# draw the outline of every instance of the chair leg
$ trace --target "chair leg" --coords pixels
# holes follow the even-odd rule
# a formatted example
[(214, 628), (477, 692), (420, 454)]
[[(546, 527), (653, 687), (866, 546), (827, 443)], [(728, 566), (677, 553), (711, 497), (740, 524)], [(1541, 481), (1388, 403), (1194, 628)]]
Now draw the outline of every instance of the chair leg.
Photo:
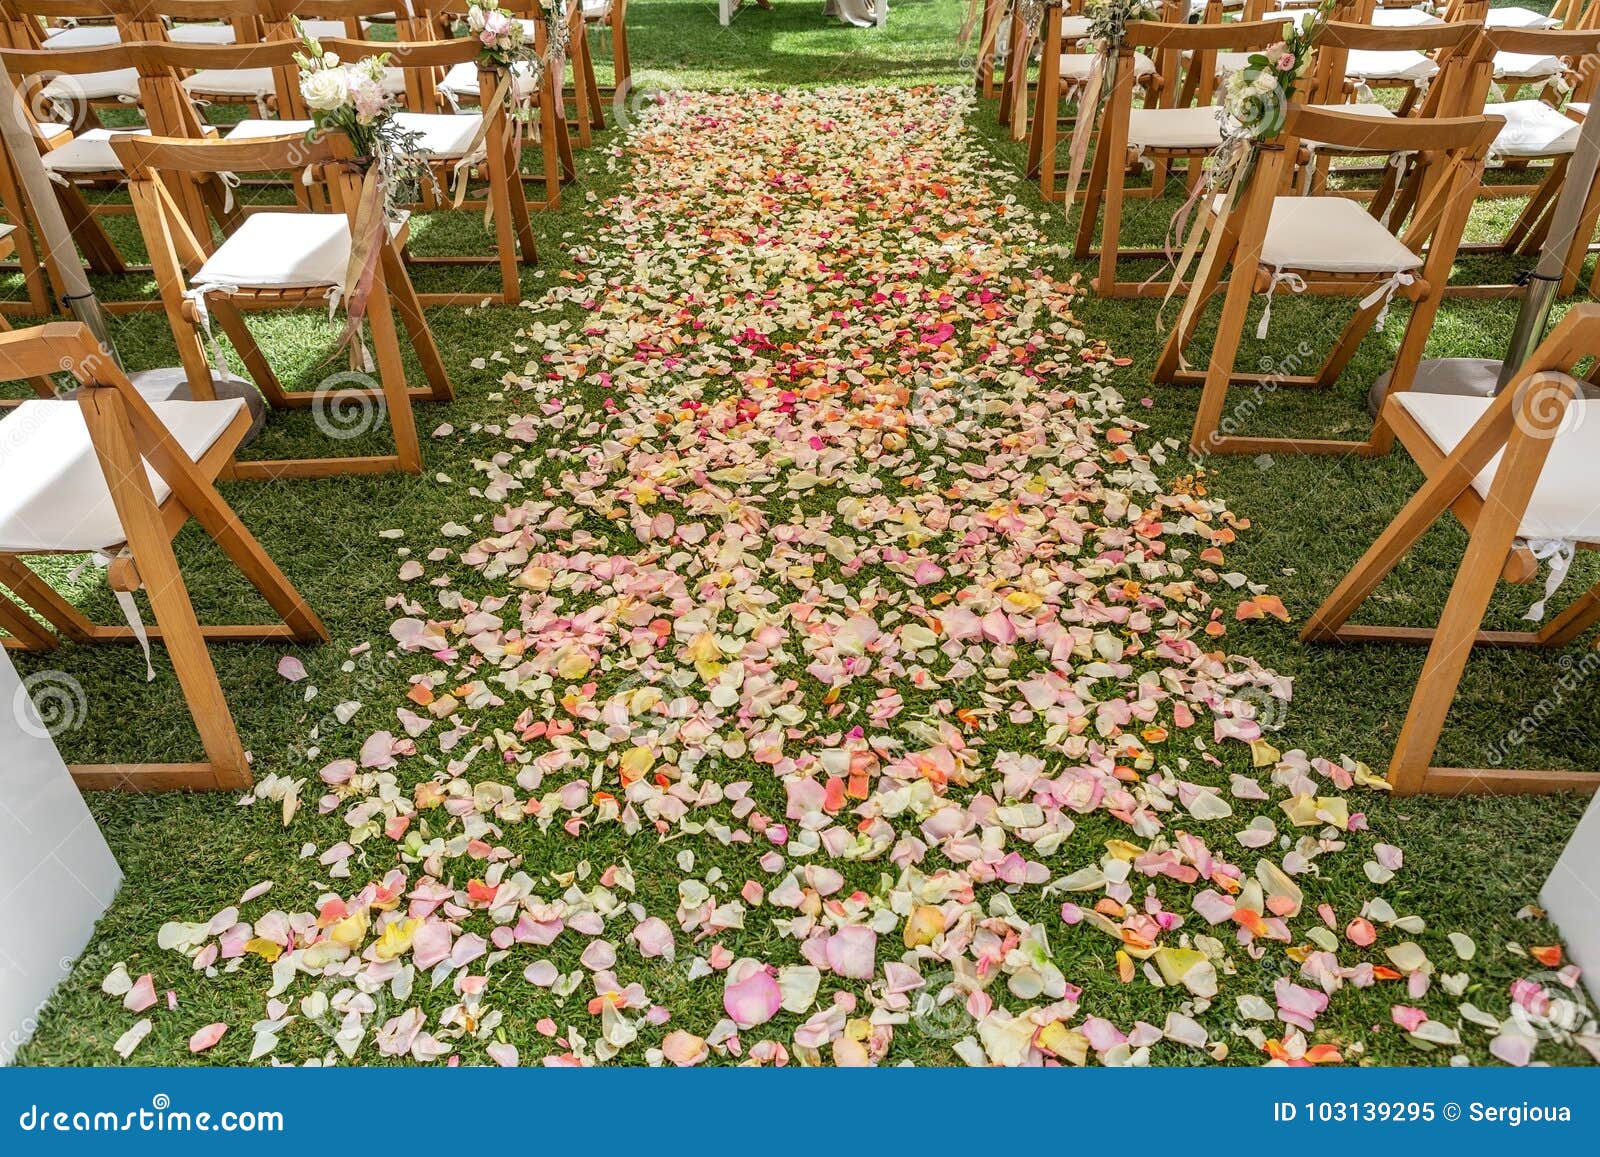
[(432, 401), (447, 402), (454, 400), (454, 392), (436, 343), (429, 327), (416, 291), (399, 254), (392, 245), (386, 247), (382, 259), (388, 296), (399, 314), (419, 363), (429, 384), (429, 396)]
[(233, 721), (139, 455), (125, 407), (113, 389), (89, 386), (79, 394), (79, 403), (129, 545), (138, 566), (167, 651), (194, 720), (211, 772), (210, 788), (233, 791), (250, 785), (253, 779)]
[(423, 461), (390, 299), (385, 284), (387, 262), (381, 261), (374, 277), (367, 316), (370, 328), (373, 353), (396, 447), (399, 469), (406, 473), (421, 474)]
[[(1531, 388), (1520, 402), (1521, 415), (1510, 433), (1490, 491), (1495, 500), (1487, 503), (1474, 529), (1441, 618), (1390, 761), (1389, 780), (1399, 796), (1420, 793), (1476, 636), (1498, 581), (1501, 566), (1511, 546), (1553, 441), (1555, 425), (1545, 429), (1546, 417), (1528, 418), (1528, 405), (1538, 391)], [(1524, 419), (1538, 424), (1525, 427)]]
[(626, 0), (614, 0), (611, 22), (612, 36), (613, 70), (614, 75), (613, 86), (614, 91), (627, 91), (631, 86), (631, 60), (629, 52), (626, 16)]
[(4, 641), (8, 647), (32, 651), (48, 651), (56, 649), (59, 645), (57, 637), (45, 628), (35, 619), (3, 593), (0, 593), (0, 630), (4, 630), (10, 637)]

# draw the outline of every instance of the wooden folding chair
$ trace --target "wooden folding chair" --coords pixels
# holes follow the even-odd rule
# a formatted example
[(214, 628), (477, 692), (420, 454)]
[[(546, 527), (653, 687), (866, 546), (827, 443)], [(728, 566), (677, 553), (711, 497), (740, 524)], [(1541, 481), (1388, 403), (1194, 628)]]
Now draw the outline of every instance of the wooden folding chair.
[[(1499, 580), (1527, 581), (1537, 570), (1527, 551), (1529, 541), (1565, 541), (1587, 550), (1600, 549), (1600, 507), (1591, 484), (1600, 455), (1600, 401), (1582, 400), (1573, 368), (1600, 353), (1600, 306), (1585, 303), (1571, 309), (1501, 393), (1493, 398), (1414, 393), (1396, 393), (1387, 398), (1380, 421), (1389, 425), (1425, 474), (1427, 480), (1307, 623), (1301, 637), (1310, 642), (1396, 642), (1428, 644), (1428, 653), (1389, 765), (1388, 779), (1398, 794), (1522, 793), (1596, 789), (1600, 776), (1585, 772), (1436, 767), (1431, 763), (1473, 646), (1560, 648), (1571, 644), (1600, 619), (1600, 584), (1586, 591), (1541, 628), (1531, 631), (1483, 630), (1482, 622)], [(1471, 537), (1436, 629), (1351, 625), (1349, 620), (1424, 533), (1449, 510), (1468, 530)]]
[(628, 0), (582, 0), (581, 8), (586, 26), (591, 31), (603, 30), (610, 42), (613, 71), (613, 83), (609, 86), (601, 85), (596, 89), (600, 93), (627, 93), (631, 87), (631, 63), (627, 35), (626, 18)]
[[(1389, 26), (1331, 20), (1320, 33), (1308, 88), (1308, 105), (1375, 117), (1420, 119), (1479, 115), (1482, 101), (1473, 99), (1479, 75), (1486, 75), (1487, 63), (1480, 44), (1481, 21), (1466, 20)], [(1411, 153), (1388, 157), (1365, 150), (1341, 149), (1325, 142), (1301, 141), (1301, 190), (1320, 195), (1328, 194), (1328, 179), (1334, 159), (1353, 159), (1367, 164), (1341, 166), (1339, 173), (1345, 177), (1382, 173), (1378, 187), (1341, 189), (1337, 195), (1375, 202), (1374, 214), (1386, 212), (1408, 176), (1416, 178), (1413, 189), (1423, 181)], [(1418, 90), (1410, 86), (1399, 111), (1362, 94), (1365, 78), (1351, 71), (1351, 63), (1393, 56), (1428, 65), (1428, 89), (1420, 99), (1410, 100)], [(1382, 163), (1378, 169), (1371, 166), (1374, 158)]]
[[(122, 38), (114, 7), (106, 0), (0, 0), (0, 42), (7, 48), (68, 50), (111, 46)], [(41, 95), (72, 111), (71, 129), (80, 130), (101, 126), (97, 110), (135, 104), (139, 97), (136, 74), (126, 68), (77, 75), (69, 84), (59, 80), (45, 87)], [(47, 35), (46, 21), (84, 22), (79, 27), (48, 29), (57, 35)]]
[[(144, 589), (156, 622), (146, 633), (166, 648), (199, 733), (207, 760), (188, 764), (120, 764), (73, 767), (74, 777), (81, 787), (137, 790), (238, 789), (251, 784), (251, 771), (207, 650), (207, 640), (314, 643), (327, 641), (327, 630), (216, 490), (214, 483), (250, 423), (242, 400), (148, 403), (80, 324), (58, 323), (0, 335), (0, 379), (31, 378), (65, 370), (82, 384), (76, 401), (32, 401), (3, 420), (7, 435), (0, 463), (0, 583), (69, 638), (85, 643), (133, 641), (135, 629), (95, 626), (23, 564), (24, 555), (116, 551), (109, 582), (122, 594)], [(172, 538), (193, 518), (249, 580), (282, 621), (276, 624), (217, 627), (199, 624), (172, 547)], [(4, 593), (0, 592), (0, 625), (10, 633), (5, 644), (16, 649), (53, 649), (57, 641)]]
[[(1386, 454), (1392, 439), (1381, 425), (1365, 441), (1237, 436), (1222, 429), (1229, 389), (1234, 383), (1268, 388), (1333, 385), (1397, 292), (1413, 303), (1391, 377), (1391, 390), (1407, 390), (1419, 362), (1480, 180), (1485, 150), (1503, 122), (1491, 117), (1431, 119), (1376, 118), (1291, 104), (1281, 141), (1259, 151), (1253, 177), (1235, 205), (1210, 223), (1217, 235), (1195, 279), (1195, 309), (1186, 307), (1171, 331), (1155, 371), (1155, 381), (1205, 385), (1190, 441), (1196, 453), (1262, 453), (1285, 450), (1311, 454)], [(1398, 235), (1346, 198), (1285, 196), (1290, 161), (1305, 137), (1343, 148), (1429, 153), (1429, 182), (1410, 221)], [(1297, 292), (1359, 298), (1357, 311), (1316, 373), (1234, 373), (1252, 295), (1270, 294), (1282, 284)], [(1200, 323), (1205, 303), (1232, 267), (1208, 368), (1203, 373), (1183, 367), (1183, 353)]]
[[(1067, 171), (1060, 168), (1060, 148), (1065, 130), (1073, 123), (1062, 115), (1062, 103), (1074, 103), (1083, 91), (1094, 65), (1094, 53), (1064, 51), (1070, 39), (1062, 8), (1058, 5), (1046, 9), (1040, 41), (1040, 61), (1035, 100), (1028, 130), (1029, 144), (1026, 175), (1039, 181), (1040, 196), (1047, 201), (1061, 201), (1067, 194), (1058, 184)], [(1119, 80), (1126, 72), (1128, 84), (1144, 89), (1146, 109), (1156, 107), (1165, 89), (1161, 69), (1156, 60), (1135, 49), (1118, 70)], [(1165, 0), (1160, 9), (1163, 21), (1180, 22), (1188, 0)], [(1076, 115), (1089, 115), (1089, 110), (1079, 109)]]
[[(100, 217), (130, 214), (129, 206), (114, 203), (91, 206), (84, 193), (87, 188), (115, 187), (125, 176), (109, 142), (114, 133), (152, 132), (158, 135), (205, 139), (213, 134), (182, 87), (177, 73), (158, 57), (159, 45), (136, 41), (117, 41), (102, 46), (51, 50), (0, 50), (0, 64), (35, 90), (82, 77), (132, 70), (147, 125), (146, 129), (90, 127), (63, 141), (46, 142), (41, 130), (35, 132), (45, 168), (51, 175), (58, 202), (75, 241), (91, 271), (108, 276), (149, 272), (149, 267), (126, 261), (100, 222)], [(221, 176), (209, 174), (176, 184), (173, 191), (197, 238), (209, 249), (213, 225), (227, 234), (237, 225), (237, 207)], [(132, 312), (159, 307), (159, 301), (133, 299), (106, 303), (110, 312)], [(51, 284), (62, 283), (58, 270), (48, 269)], [(32, 122), (32, 114), (25, 99), (24, 113)], [(25, 211), (32, 222), (31, 205)]]
[[(1480, 190), (1480, 199), (1527, 195), (1527, 203), (1501, 241), (1464, 245), (1461, 251), (1532, 257), (1542, 251), (1583, 120), (1559, 110), (1560, 95), (1548, 87), (1540, 96), (1480, 104), (1485, 113), (1503, 117), (1506, 123), (1490, 149), (1491, 160), (1499, 162), (1501, 172), (1525, 168), (1533, 162), (1548, 162), (1539, 180), (1531, 184), (1492, 183)], [(1593, 92), (1600, 75), (1600, 28), (1592, 27), (1570, 31), (1488, 27), (1482, 34), (1485, 53), (1559, 58), (1575, 82), (1574, 93), (1582, 105)], [(1600, 211), (1599, 185), (1591, 187), (1580, 223), (1565, 259), (1559, 293), (1569, 295), (1576, 287)], [(1452, 287), (1452, 295), (1479, 297), (1513, 296), (1523, 291), (1516, 282)], [(1480, 69), (1476, 98), (1481, 103), (1488, 95), (1490, 77)]]
[[(1145, 21), (1131, 22), (1117, 62), (1114, 84), (1103, 108), (1076, 231), (1074, 255), (1079, 261), (1098, 256), (1100, 273), (1090, 282), (1097, 293), (1111, 297), (1158, 296), (1166, 289), (1162, 283), (1117, 280), (1117, 262), (1123, 258), (1156, 257), (1166, 252), (1158, 248), (1128, 248), (1121, 245), (1121, 227), (1125, 200), (1135, 193), (1125, 185), (1125, 177), (1148, 159), (1156, 164), (1151, 189), (1157, 196), (1164, 190), (1153, 182), (1164, 179), (1174, 161), (1184, 161), (1190, 187), (1202, 176), (1201, 160), (1221, 144), (1221, 124), (1211, 103), (1216, 85), (1215, 58), (1220, 51), (1255, 52), (1281, 40), (1281, 20), (1201, 24)], [(1144, 56), (1171, 68), (1187, 55), (1190, 75), (1197, 77), (1194, 105), (1134, 108), (1135, 56)], [(1093, 248), (1095, 226), (1103, 208), (1100, 248)], [(1168, 76), (1173, 88), (1177, 77)]]
[[(129, 189), (189, 385), (196, 399), (213, 396), (205, 330), (208, 317), (224, 332), (269, 404), (278, 409), (381, 404), (395, 437), (395, 454), (235, 463), (233, 476), (248, 478), (319, 477), (342, 473), (421, 472), (422, 460), (411, 400), (450, 401), (454, 395), (403, 260), (404, 224), (380, 228), (380, 255), (366, 308), (377, 375), (376, 388), (322, 388), (313, 393), (285, 392), (246, 325), (241, 311), (328, 307), (329, 301), (345, 291), (345, 270), (360, 199), (361, 175), (352, 165), (349, 141), (335, 133), (312, 141), (300, 136), (233, 141), (193, 141), (129, 135), (114, 136), (111, 142), (128, 174)], [(193, 173), (307, 171), (329, 187), (335, 213), (279, 212), (252, 214), (211, 254), (199, 244), (170, 192), (171, 181)], [(426, 388), (408, 389), (393, 312), (398, 312), (428, 383)]]
[[(518, 97), (528, 104), (536, 133), (512, 132), (514, 168), (524, 182), (541, 183), (543, 198), (526, 202), (530, 210), (559, 210), (562, 186), (576, 178), (576, 168), (564, 108), (564, 77), (559, 70), (547, 69), (536, 86), (528, 79), (519, 78)], [(415, 0), (419, 14), (412, 26), (420, 38), (424, 29), (432, 36), (448, 36), (465, 17), (458, 0)], [(450, 68), (437, 89), (453, 106), (474, 105), (481, 103), (480, 75), (476, 66), (469, 64)], [(539, 0), (502, 0), (501, 6), (519, 18), (532, 35), (536, 51), (545, 55), (550, 43), (550, 30)], [(520, 151), (536, 143), (541, 155), (539, 174), (522, 174)], [(581, 17), (576, 25), (581, 36)]]

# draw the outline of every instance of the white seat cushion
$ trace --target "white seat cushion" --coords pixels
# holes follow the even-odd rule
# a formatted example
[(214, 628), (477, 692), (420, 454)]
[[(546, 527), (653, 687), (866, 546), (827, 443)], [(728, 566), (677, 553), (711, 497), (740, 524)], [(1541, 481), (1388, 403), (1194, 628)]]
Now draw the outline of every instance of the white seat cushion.
[(1063, 15), (1062, 20), (1062, 35), (1064, 39), (1077, 40), (1087, 37), (1090, 31), (1090, 21), (1088, 17), (1079, 15)]
[(1494, 59), (1494, 79), (1499, 80), (1521, 80), (1528, 81), (1543, 80), (1559, 73), (1562, 67), (1560, 60), (1554, 56), (1506, 52), (1497, 52)]
[(232, 25), (195, 23), (193, 24), (178, 24), (169, 29), (168, 35), (171, 42), (185, 44), (216, 45), (231, 44), (235, 42), (235, 31)]
[(1251, 56), (1256, 53), (1241, 51), (1220, 51), (1215, 54), (1215, 75), (1218, 79), (1222, 79), (1247, 66)]
[(54, 142), (64, 135), (70, 135), (71, 131), (69, 126), (49, 121), (37, 121), (35, 123), (40, 135), (48, 142)]
[[(1092, 53), (1062, 53), (1059, 58), (1062, 80), (1072, 83), (1082, 83), (1086, 81), (1097, 54)], [(1134, 72), (1136, 78), (1154, 74), (1155, 68), (1153, 60), (1143, 53), (1134, 52)]]
[(1491, 7), (1487, 12), (1485, 22), (1487, 27), (1497, 28), (1550, 29), (1559, 27), (1561, 22), (1544, 14), (1519, 6)]
[(302, 136), (314, 128), (314, 122), (310, 120), (283, 120), (259, 118), (244, 118), (229, 127), (223, 138), (230, 140), (248, 140), (291, 135)]
[(481, 116), (474, 114), (437, 114), (401, 112), (396, 114), (395, 121), (401, 128), (421, 134), (417, 145), (424, 151), (436, 157), (453, 159), (465, 156), (483, 122)]
[(612, 7), (611, 0), (583, 0), (583, 12), (586, 20), (601, 20), (610, 16)]
[(1484, 114), (1503, 116), (1507, 120), (1495, 140), (1491, 151), (1505, 157), (1536, 157), (1573, 153), (1582, 123), (1575, 121), (1536, 98), (1516, 101), (1485, 104)]
[(1590, 107), (1590, 102), (1577, 102), (1570, 102), (1565, 106), (1567, 111), (1579, 117), (1586, 117)]
[(46, 30), (46, 38), (43, 43), (44, 48), (53, 50), (102, 47), (121, 42), (118, 29), (112, 25), (83, 25), (75, 27), (59, 27)]
[(48, 101), (57, 101), (70, 106), (75, 101), (117, 100), (129, 103), (135, 102), (139, 99), (138, 70), (131, 68), (76, 75), (58, 74), (45, 85), (41, 95)]
[(66, 143), (43, 154), (42, 159), (46, 168), (52, 172), (64, 174), (79, 174), (121, 172), (122, 167), (109, 143), (113, 135), (148, 135), (149, 129), (119, 130), (96, 128), (88, 130)]
[[(118, 546), (126, 539), (77, 403), (37, 399), (24, 402), (0, 420), (0, 550), (16, 552), (42, 550), (81, 552), (104, 550)], [(246, 404), (242, 399), (209, 402), (169, 401), (152, 403), (152, 410), (194, 461), (213, 446)], [(166, 483), (146, 465), (156, 502), (164, 501), (171, 492)]]
[[(438, 87), (441, 92), (452, 96), (475, 98), (479, 97), (478, 68), (474, 62), (465, 61), (451, 67)], [(515, 70), (517, 77), (517, 88), (520, 95), (528, 95), (533, 92), (534, 84), (531, 72), (525, 65), (519, 65)]]
[(1394, 9), (1378, 8), (1372, 14), (1372, 25), (1376, 27), (1418, 27), (1445, 23), (1440, 17), (1417, 8), (1402, 8)]
[[(244, 69), (200, 69), (182, 81), (183, 86), (191, 95), (256, 100), (263, 100), (276, 96), (276, 91), (273, 70), (269, 68), (248, 68)], [(383, 88), (393, 97), (406, 92), (403, 68), (392, 67), (384, 69)]]
[[(1595, 499), (1597, 471), (1600, 467), (1600, 400), (1574, 400), (1554, 442), (1518, 532), (1523, 539), (1568, 539), (1587, 542), (1600, 541), (1600, 505)], [(1447, 453), (1455, 447), (1491, 404), (1493, 399), (1406, 391), (1392, 395), (1438, 447)], [(1486, 496), (1501, 458), (1498, 454), (1472, 483), (1479, 496)]]
[(1389, 51), (1352, 50), (1347, 55), (1346, 76), (1354, 80), (1419, 82), (1430, 79), (1438, 73), (1438, 66), (1431, 58), (1422, 53), (1408, 50)]
[(1128, 139), (1129, 145), (1159, 148), (1213, 148), (1221, 144), (1221, 129), (1216, 107), (1188, 107), (1173, 109), (1130, 109)]
[[(304, 289), (343, 286), (350, 254), (350, 231), (344, 215), (269, 211), (247, 216), (238, 229), (217, 248), (191, 280), (194, 286), (247, 289)], [(396, 232), (404, 222), (390, 225)]]
[(1262, 251), (1261, 264), (1276, 269), (1289, 269), (1331, 273), (1357, 273), (1387, 274), (1419, 268), (1423, 262), (1353, 200), (1340, 197), (1312, 197), (1282, 196), (1275, 198)]

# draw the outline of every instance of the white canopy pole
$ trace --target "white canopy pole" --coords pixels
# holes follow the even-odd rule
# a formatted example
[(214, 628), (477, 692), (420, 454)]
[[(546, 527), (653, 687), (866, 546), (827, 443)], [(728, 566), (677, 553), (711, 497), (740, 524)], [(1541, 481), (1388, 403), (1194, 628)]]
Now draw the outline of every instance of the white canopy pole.
[(1574, 243), (1582, 212), (1600, 166), (1600, 106), (1585, 116), (1553, 213), (1550, 230), (1536, 267), (1529, 277), (1516, 325), (1498, 376), (1497, 389), (1503, 389), (1545, 334), (1569, 249)]

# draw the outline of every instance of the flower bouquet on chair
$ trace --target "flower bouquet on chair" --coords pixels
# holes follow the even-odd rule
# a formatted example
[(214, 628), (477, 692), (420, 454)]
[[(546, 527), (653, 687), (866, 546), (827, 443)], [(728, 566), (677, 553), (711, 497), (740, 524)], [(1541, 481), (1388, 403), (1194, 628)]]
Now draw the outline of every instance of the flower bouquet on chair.
[(385, 52), (348, 63), (324, 49), (295, 16), (293, 23), (305, 49), (293, 56), (299, 71), (299, 90), (314, 121), (307, 140), (338, 133), (349, 141), (352, 155), (345, 163), (352, 177), (360, 181), (351, 233), (351, 249), (344, 294), (347, 324), (340, 348), (349, 345), (360, 369), (370, 369), (359, 331), (381, 254), (382, 230), (403, 217), (403, 206), (416, 200), (423, 181), (434, 181), (429, 152), (420, 146), (421, 134), (403, 126), (394, 116), (400, 107), (384, 83), (391, 55)]

